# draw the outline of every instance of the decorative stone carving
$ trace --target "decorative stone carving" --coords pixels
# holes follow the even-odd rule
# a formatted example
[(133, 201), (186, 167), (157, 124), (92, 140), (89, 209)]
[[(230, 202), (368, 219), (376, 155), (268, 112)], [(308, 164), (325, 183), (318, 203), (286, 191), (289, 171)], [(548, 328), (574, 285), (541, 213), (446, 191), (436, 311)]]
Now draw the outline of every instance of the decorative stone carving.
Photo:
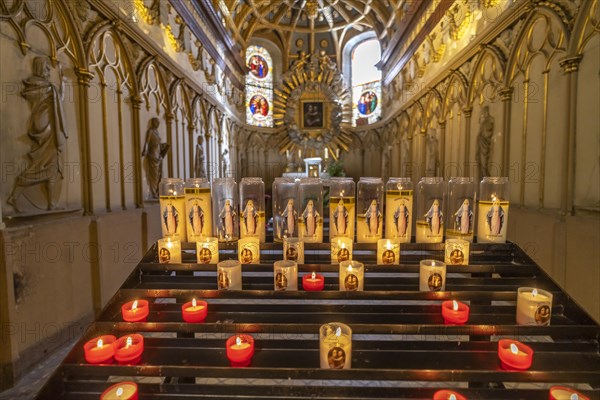
[(68, 137), (65, 124), (62, 105), (63, 83), (62, 70), (59, 65), (59, 73), (61, 77), (61, 84), (59, 90), (49, 81), (51, 68), (49, 59), (44, 56), (34, 57), (33, 64), (33, 73), (31, 77), (24, 80), (22, 95), (31, 106), (31, 113), (27, 135), (32, 140), (30, 152), (28, 154), (29, 163), (15, 181), (12, 192), (6, 202), (20, 213), (17, 203), (25, 188), (40, 184), (45, 184), (45, 194), (47, 202), (47, 210), (56, 209), (60, 190), (60, 184), (63, 179), (64, 157), (64, 147)]
[(222, 176), (225, 178), (230, 171), (230, 166), (229, 151), (226, 147), (226, 149), (224, 149), (222, 154), (221, 156), (221, 160)]
[(479, 131), (477, 139), (477, 146), (476, 157), (479, 173), (479, 179), (489, 175), (489, 163), (494, 126), (494, 119), (490, 114), (488, 105), (482, 107), (479, 119)]
[(169, 149), (169, 145), (166, 143), (161, 143), (158, 129), (160, 122), (158, 118), (151, 118), (149, 122), (149, 127), (147, 131), (144, 147), (142, 151), (142, 155), (145, 159), (146, 176), (148, 185), (150, 189), (151, 197), (155, 199), (158, 198), (159, 192), (159, 183), (162, 177), (162, 168), (163, 160)]

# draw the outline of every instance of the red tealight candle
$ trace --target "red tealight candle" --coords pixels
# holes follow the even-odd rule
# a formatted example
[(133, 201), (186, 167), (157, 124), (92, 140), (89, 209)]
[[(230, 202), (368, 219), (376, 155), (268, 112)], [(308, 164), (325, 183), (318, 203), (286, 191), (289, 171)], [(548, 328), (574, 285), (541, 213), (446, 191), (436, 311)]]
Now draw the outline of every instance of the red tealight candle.
[(138, 400), (138, 387), (136, 383), (132, 382), (120, 382), (110, 387), (103, 392), (100, 397), (100, 400)]
[(115, 353), (114, 358), (122, 365), (135, 365), (139, 363), (144, 349), (144, 339), (142, 335), (138, 334), (133, 334), (120, 337), (117, 341), (114, 342)]
[(111, 335), (104, 335), (90, 340), (84, 344), (84, 353), (86, 361), (91, 364), (100, 364), (104, 363), (108, 364), (113, 362), (114, 350), (113, 343), (116, 339), (116, 337)]
[(145, 322), (147, 317), (149, 313), (149, 306), (147, 300), (135, 300), (126, 303), (122, 305), (122, 316), (124, 321), (129, 322)]
[(568, 387), (562, 386), (552, 386), (549, 391), (549, 400), (589, 400), (589, 398), (573, 389)]
[(185, 322), (192, 323), (198, 323), (203, 322), (207, 315), (208, 308), (208, 304), (203, 300), (197, 301), (195, 298), (190, 302), (185, 303), (182, 307), (182, 315)]
[(302, 279), (303, 289), (306, 291), (320, 291), (324, 289), (324, 279), (323, 275), (317, 274), (313, 272), (310, 274), (305, 274)]
[(470, 308), (466, 304), (453, 300), (451, 301), (450, 300), (442, 302), (442, 314), (444, 318), (446, 324), (463, 324), (468, 321)]
[(502, 363), (502, 366), (506, 369), (512, 369), (527, 370), (531, 365), (534, 351), (528, 346), (518, 341), (507, 339), (501, 339), (498, 343), (498, 355)]
[(226, 353), (232, 367), (247, 367), (250, 363), (254, 353), (254, 339), (249, 335), (242, 334), (240, 335), (236, 335), (229, 338), (226, 343)]
[(467, 400), (467, 398), (457, 392), (449, 390), (439, 390), (434, 394), (433, 399), (434, 400)]

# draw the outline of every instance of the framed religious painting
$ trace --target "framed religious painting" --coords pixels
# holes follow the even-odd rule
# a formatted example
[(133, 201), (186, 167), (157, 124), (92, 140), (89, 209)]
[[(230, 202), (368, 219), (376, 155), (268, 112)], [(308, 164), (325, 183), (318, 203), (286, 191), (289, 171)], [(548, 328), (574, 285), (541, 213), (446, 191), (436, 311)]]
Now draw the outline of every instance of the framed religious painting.
[(315, 101), (302, 101), (302, 106), (301, 129), (322, 129), (324, 126), (324, 103)]

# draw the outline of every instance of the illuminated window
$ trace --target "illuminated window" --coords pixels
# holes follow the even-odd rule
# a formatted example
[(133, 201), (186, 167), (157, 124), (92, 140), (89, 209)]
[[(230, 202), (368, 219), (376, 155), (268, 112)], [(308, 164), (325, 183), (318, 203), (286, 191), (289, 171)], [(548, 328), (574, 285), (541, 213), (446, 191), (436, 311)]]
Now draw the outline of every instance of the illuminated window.
[(353, 107), (353, 126), (367, 125), (375, 122), (380, 119), (382, 106), (381, 103), (381, 71), (375, 66), (381, 60), (381, 50), (379, 42), (375, 39), (371, 39), (360, 43), (353, 50), (351, 56), (351, 76)]
[(246, 54), (246, 61), (249, 71), (246, 77), (246, 120), (249, 125), (265, 127), (273, 127), (273, 85), (272, 62), (270, 54), (264, 47), (253, 45), (248, 47)]

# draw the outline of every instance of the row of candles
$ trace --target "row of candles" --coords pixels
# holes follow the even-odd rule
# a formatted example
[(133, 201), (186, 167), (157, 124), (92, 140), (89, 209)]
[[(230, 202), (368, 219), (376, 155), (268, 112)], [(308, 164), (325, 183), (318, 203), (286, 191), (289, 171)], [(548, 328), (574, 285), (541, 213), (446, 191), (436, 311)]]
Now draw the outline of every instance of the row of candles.
[[(492, 243), (504, 243), (506, 239), (509, 205), (508, 177), (484, 177), (477, 192), (477, 183), (470, 177), (454, 177), (447, 182), (441, 177), (423, 177), (414, 192), (410, 178), (390, 178), (385, 186), (381, 177), (361, 177), (357, 186), (351, 177), (331, 178), (329, 189), (329, 240), (339, 236), (355, 240), (359, 243), (374, 243), (383, 238), (396, 239), (403, 243), (412, 241), (413, 231), (417, 243), (441, 243), (444, 237), (465, 239), (472, 243), (476, 228), (479, 242)], [(216, 178), (212, 185), (204, 178), (190, 178), (185, 182), (178, 178), (163, 178), (160, 183), (160, 217), (163, 236), (182, 241), (194, 242), (200, 238), (214, 236), (220, 241), (236, 241), (241, 238), (256, 237), (262, 244), (266, 239), (265, 185), (260, 177), (243, 177), (239, 185), (231, 178)], [(284, 237), (297, 237), (308, 243), (322, 243), (324, 224), (324, 184), (319, 178), (303, 178), (298, 181), (286, 178), (276, 178), (273, 184), (273, 240), (281, 242)]]
[[(469, 265), (470, 242), (460, 239), (447, 239), (445, 243), (445, 263), (455, 265)], [(396, 239), (382, 239), (377, 242), (377, 264), (386, 265), (398, 265), (400, 261), (400, 242)], [(219, 250), (217, 238), (207, 237), (196, 242), (196, 260), (198, 264), (217, 264), (219, 260)], [(158, 240), (158, 259), (160, 263), (182, 263), (181, 248), (181, 242), (168, 237)], [(238, 260), (244, 264), (255, 264), (260, 263), (260, 244), (257, 238), (246, 238), (238, 240)], [(353, 240), (343, 237), (336, 237), (331, 243), (331, 263), (337, 263), (352, 259), (353, 253)], [(284, 238), (283, 247), (283, 259), (304, 264), (304, 242), (297, 238)]]

